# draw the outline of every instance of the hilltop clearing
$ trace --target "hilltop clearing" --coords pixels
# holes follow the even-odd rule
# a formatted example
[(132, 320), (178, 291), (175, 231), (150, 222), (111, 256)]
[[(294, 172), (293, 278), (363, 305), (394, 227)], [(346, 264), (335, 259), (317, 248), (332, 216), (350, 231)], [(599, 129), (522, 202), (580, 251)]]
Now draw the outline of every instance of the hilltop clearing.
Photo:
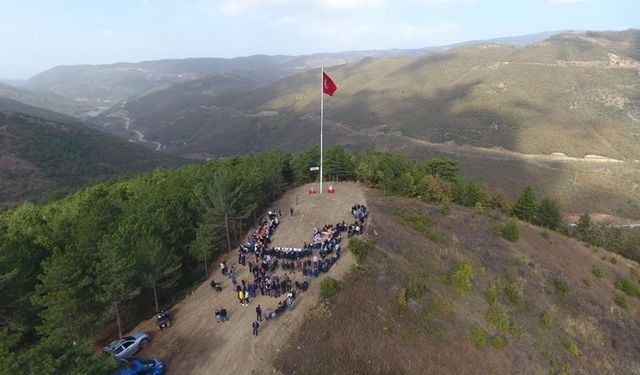
[[(152, 331), (152, 344), (140, 354), (146, 357), (161, 357), (168, 365), (168, 374), (210, 374), (214, 373), (259, 374), (273, 374), (272, 362), (288, 338), (299, 334), (299, 328), (319, 299), (321, 280), (327, 276), (342, 281), (355, 262), (351, 253), (343, 251), (343, 255), (327, 274), (311, 279), (310, 288), (305, 292), (298, 291), (295, 308), (274, 321), (263, 321), (259, 336), (251, 335), (251, 324), (256, 317), (255, 308), (259, 303), (264, 310), (274, 309), (283, 297), (277, 298), (259, 295), (253, 299), (248, 307), (239, 305), (237, 296), (228, 277), (222, 275), (217, 262), (213, 265), (212, 279), (222, 283), (223, 289), (219, 295), (214, 292), (207, 281), (174, 307), (174, 324), (168, 329), (160, 331), (155, 328), (155, 318), (141, 323), (133, 330)], [(344, 221), (348, 223), (354, 220), (350, 210), (353, 203), (364, 203), (365, 188), (356, 183), (337, 183), (335, 194), (307, 195), (307, 189), (312, 185), (304, 185), (289, 191), (280, 199), (272, 205), (272, 209), (283, 213), (280, 224), (273, 236), (273, 247), (302, 247), (303, 242), (310, 242), (313, 238), (313, 228)], [(233, 252), (220, 258), (238, 270), (238, 280), (245, 279), (249, 282), (253, 279), (246, 267), (238, 265), (237, 255)], [(216, 324), (213, 311), (222, 307), (229, 311), (230, 321)], [(293, 280), (304, 281), (300, 271), (289, 274)], [(294, 207), (294, 217), (289, 216), (289, 207)], [(346, 246), (348, 240), (345, 232), (342, 247)], [(281, 276), (287, 272), (279, 269), (275, 272)], [(252, 255), (247, 260), (254, 260)]]

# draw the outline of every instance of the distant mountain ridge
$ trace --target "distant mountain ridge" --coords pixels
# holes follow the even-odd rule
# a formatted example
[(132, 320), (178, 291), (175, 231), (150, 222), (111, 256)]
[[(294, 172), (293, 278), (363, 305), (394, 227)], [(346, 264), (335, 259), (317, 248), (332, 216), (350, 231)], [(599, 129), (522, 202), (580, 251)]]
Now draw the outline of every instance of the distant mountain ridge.
[[(84, 116), (93, 115), (114, 105), (118, 102), (160, 86), (203, 77), (207, 75), (240, 74), (252, 79), (259, 80), (262, 85), (323, 65), (328, 67), (355, 61), (365, 57), (382, 58), (392, 56), (415, 56), (430, 51), (451, 48), (459, 45), (480, 42), (473, 41), (453, 45), (412, 49), (350, 51), (331, 53), (320, 53), (297, 56), (273, 55), (259, 55), (227, 59), (223, 58), (201, 58), (171, 59), (133, 63), (122, 63), (91, 65), (58, 66), (35, 75), (24, 82), (21, 87), (31, 90), (45, 90), (73, 101), (85, 108)], [(519, 46), (541, 40), (553, 33), (540, 33), (526, 36), (492, 39), (487, 42), (505, 43)]]

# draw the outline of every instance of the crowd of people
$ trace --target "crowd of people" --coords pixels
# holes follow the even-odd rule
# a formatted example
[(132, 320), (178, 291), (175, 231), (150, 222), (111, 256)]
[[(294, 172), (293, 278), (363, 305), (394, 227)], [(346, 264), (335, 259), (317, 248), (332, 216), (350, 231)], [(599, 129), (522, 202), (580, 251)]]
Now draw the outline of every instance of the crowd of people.
[[(231, 280), (241, 306), (248, 306), (251, 299), (255, 298), (258, 294), (280, 299), (276, 306), (263, 311), (261, 305), (256, 306), (256, 319), (252, 324), (253, 334), (258, 335), (263, 313), (266, 320), (274, 320), (287, 310), (293, 308), (296, 296), (296, 289), (304, 292), (308, 289), (312, 277), (318, 277), (320, 273), (327, 273), (341, 256), (341, 247), (342, 233), (346, 232), (349, 236), (362, 234), (368, 214), (366, 207), (360, 203), (353, 206), (351, 210), (356, 222), (347, 225), (344, 221), (336, 224), (327, 224), (320, 228), (313, 228), (312, 242), (305, 242), (301, 248), (287, 247), (270, 247), (271, 238), (280, 223), (281, 212), (269, 211), (266, 216), (260, 219), (254, 231), (238, 251), (238, 266), (247, 267), (253, 280), (249, 282), (243, 278), (238, 283), (237, 274), (234, 266), (229, 267), (224, 259), (220, 264), (221, 272)], [(214, 312), (217, 323), (229, 320), (227, 310), (222, 307)], [(222, 289), (222, 284), (211, 280), (211, 287), (219, 294)], [(292, 280), (290, 276), (299, 272), (303, 280)], [(281, 277), (276, 273), (279, 268), (286, 272)], [(246, 259), (251, 254), (255, 257), (254, 261)]]

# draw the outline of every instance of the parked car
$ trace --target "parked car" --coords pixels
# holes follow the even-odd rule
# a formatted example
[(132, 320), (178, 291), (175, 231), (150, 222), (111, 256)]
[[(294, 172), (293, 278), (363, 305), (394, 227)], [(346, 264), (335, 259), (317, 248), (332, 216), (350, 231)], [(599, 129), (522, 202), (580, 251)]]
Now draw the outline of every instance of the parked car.
[(123, 359), (127, 359), (131, 357), (141, 349), (147, 346), (149, 342), (149, 337), (147, 333), (137, 332), (115, 340), (104, 348), (105, 352), (112, 354), (119, 360)]
[(124, 361), (125, 363), (123, 367), (112, 374), (113, 375), (163, 375), (166, 371), (166, 367), (163, 362), (159, 359), (155, 358), (147, 360), (141, 360), (132, 358), (127, 361)]

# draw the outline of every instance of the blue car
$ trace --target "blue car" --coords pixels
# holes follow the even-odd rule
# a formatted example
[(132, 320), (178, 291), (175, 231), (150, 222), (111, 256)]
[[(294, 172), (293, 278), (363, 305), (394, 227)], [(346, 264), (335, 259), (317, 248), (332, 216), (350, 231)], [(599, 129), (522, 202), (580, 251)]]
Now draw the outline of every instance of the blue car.
[(147, 360), (132, 359), (127, 360), (127, 365), (111, 375), (136, 375), (140, 374), (149, 375), (162, 375), (166, 373), (166, 368), (164, 364), (161, 360), (156, 358)]

